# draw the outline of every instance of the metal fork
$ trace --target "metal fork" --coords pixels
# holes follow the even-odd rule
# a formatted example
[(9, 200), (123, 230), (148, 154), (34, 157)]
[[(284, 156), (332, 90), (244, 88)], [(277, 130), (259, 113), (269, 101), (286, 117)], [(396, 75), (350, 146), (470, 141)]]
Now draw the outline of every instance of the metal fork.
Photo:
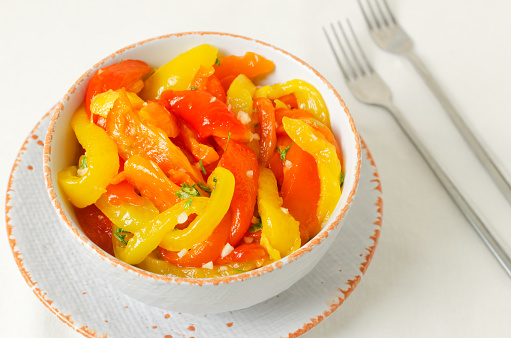
[[(511, 260), (483, 222), (441, 167), (416, 135), (413, 129), (392, 101), (390, 89), (372, 67), (361, 47), (348, 20), (348, 25), (355, 43), (356, 51), (350, 42), (341, 24), (338, 22), (338, 29), (342, 35), (344, 44), (333, 24), (331, 26), (331, 34), (323, 27), (324, 32), (348, 86), (358, 100), (365, 103), (382, 107), (388, 110), (399, 126), (416, 148), (452, 198), (479, 235), (507, 272), (511, 277)], [(337, 43), (338, 49), (333, 44), (334, 39)]]
[[(387, 3), (386, 0), (374, 0), (375, 6), (371, 5), (371, 1), (366, 0), (366, 7), (369, 9), (365, 11), (360, 0), (358, 2), (373, 39), (381, 49), (406, 57), (412, 64), (434, 94), (459, 131), (480, 161), (486, 169), (507, 200), (511, 203), (511, 184), (506, 178), (488, 152), (461, 117), (443, 91), (437, 82), (421, 60), (413, 51), (413, 43), (411, 39), (401, 27), (396, 20)], [(379, 5), (381, 1), (384, 5)]]

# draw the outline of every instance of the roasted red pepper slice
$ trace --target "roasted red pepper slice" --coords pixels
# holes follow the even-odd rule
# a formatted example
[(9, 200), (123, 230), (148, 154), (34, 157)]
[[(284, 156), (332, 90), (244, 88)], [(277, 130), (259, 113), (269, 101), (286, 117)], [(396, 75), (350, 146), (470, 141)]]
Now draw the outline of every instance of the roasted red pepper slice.
[(206, 86), (206, 91), (208, 92), (214, 96), (220, 101), (225, 103), (226, 101), (226, 91), (222, 85), (221, 81), (219, 80), (217, 76), (213, 75), (209, 78), (209, 79)]
[(172, 113), (182, 117), (199, 135), (202, 139), (210, 136), (214, 136), (236, 140), (243, 142), (248, 141), (251, 135), (246, 125), (240, 122), (228, 106), (209, 93), (201, 90), (195, 90), (175, 91), (169, 90), (162, 93), (160, 100), (164, 103), (166, 108)]
[(75, 208), (75, 214), (82, 230), (87, 237), (94, 243), (102, 249), (113, 256), (112, 228), (111, 221), (93, 204), (83, 208)]
[(255, 231), (256, 232), (251, 232), (249, 229), (244, 235), (243, 237), (248, 239), (248, 241), (244, 239), (246, 243), (259, 243), (261, 238), (262, 232), (261, 230)]
[(255, 206), (258, 187), (259, 170), (256, 155), (251, 149), (242, 143), (235, 141), (231, 139), (222, 146), (225, 150), (220, 160), (218, 165), (231, 171), (235, 178), (235, 187), (233, 196), (230, 207), (232, 218), (232, 224), (229, 238), (229, 242), (233, 247), (236, 246), (251, 225), (253, 215)]
[[(277, 147), (278, 151), (275, 151), (268, 164), (268, 168), (272, 170), (280, 187), (282, 185), (284, 177), (284, 163), (283, 156), (288, 148), (293, 142), (287, 135), (283, 135), (278, 137), (277, 142)], [(284, 158), (285, 160), (285, 155)]]
[(226, 92), (220, 81), (217, 76), (214, 75), (214, 68), (207, 68), (201, 67), (192, 80), (190, 87), (192, 89), (200, 90), (208, 92), (224, 103), (226, 102)]
[(119, 205), (123, 202), (127, 202), (136, 205), (142, 205), (143, 201), (139, 195), (135, 191), (135, 187), (127, 181), (123, 181), (116, 184), (110, 184), (106, 189), (106, 193), (108, 198), (108, 202), (113, 205)]
[(292, 144), (285, 155), (283, 172), (284, 176), (281, 188), (281, 195), (283, 199), (283, 203), (282, 207), (286, 208), (290, 213), (300, 224), (300, 237), (303, 243), (307, 242), (311, 234), (315, 234), (319, 226), (317, 215), (318, 202), (320, 197), (320, 181), (316, 162), (313, 156), (303, 150), (297, 144)]
[(137, 93), (142, 89), (143, 85), (142, 76), (150, 71), (152, 69), (145, 62), (138, 60), (125, 60), (113, 65), (99, 69), (91, 78), (88, 85), (85, 100), (85, 108), (88, 115), (90, 116), (90, 111), (89, 109), (92, 98), (97, 94), (105, 92), (111, 89), (116, 90), (124, 87), (128, 91)]
[(227, 242), (231, 221), (230, 211), (229, 210), (222, 220), (206, 240), (193, 246), (187, 253), (180, 257), (178, 252), (170, 251), (166, 250), (159, 246), (160, 255), (168, 262), (181, 267), (201, 267), (205, 264), (216, 261), (220, 256)]
[(247, 262), (245, 261), (264, 259), (268, 258), (268, 254), (263, 246), (257, 243), (249, 243), (245, 244), (242, 244), (234, 249), (231, 253), (226, 256), (215, 261), (215, 265), (223, 265), (234, 262)]
[(254, 108), (258, 111), (260, 127), (261, 131), (260, 150), (260, 162), (262, 166), (266, 167), (272, 156), (274, 152), (277, 140), (275, 126), (275, 110), (271, 100), (261, 97), (254, 100)]

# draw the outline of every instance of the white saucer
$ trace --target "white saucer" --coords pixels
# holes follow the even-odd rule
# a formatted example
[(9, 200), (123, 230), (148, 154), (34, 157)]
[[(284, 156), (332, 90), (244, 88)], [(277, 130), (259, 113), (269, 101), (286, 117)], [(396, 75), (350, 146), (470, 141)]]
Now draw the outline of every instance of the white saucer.
[(6, 198), (6, 214), (8, 238), (17, 264), (23, 276), (38, 298), (59, 318), (77, 331), (88, 337), (199, 337), (296, 337), (315, 327), (327, 316), (337, 309), (353, 291), (369, 266), (379, 238), (382, 220), (382, 198), (381, 187), (375, 163), (363, 141), (362, 167), (356, 200), (334, 244), (311, 273), (283, 293), (264, 302), (246, 309), (214, 315), (193, 315), (169, 312), (143, 304), (126, 296), (89, 271), (81, 270), (82, 258), (70, 244), (72, 238), (59, 222), (45, 189), (42, 168), (43, 140), (50, 120), (48, 113), (28, 137), (19, 154), (13, 169)]

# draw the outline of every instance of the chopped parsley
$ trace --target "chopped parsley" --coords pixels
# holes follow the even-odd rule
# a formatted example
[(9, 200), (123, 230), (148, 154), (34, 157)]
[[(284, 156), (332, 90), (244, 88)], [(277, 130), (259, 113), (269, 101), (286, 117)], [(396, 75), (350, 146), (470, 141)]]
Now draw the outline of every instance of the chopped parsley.
[(198, 88), (194, 86), (190, 86), (189, 89), (190, 90), (198, 90)]
[(205, 184), (201, 182), (199, 182), (198, 185), (198, 187), (202, 189), (204, 191), (210, 194), (212, 191), (212, 189)]
[(345, 176), (343, 172), (341, 170), (340, 177), (340, 187), (342, 188), (344, 181)]
[(119, 227), (116, 227), (116, 228), (113, 235), (122, 243), (125, 245), (127, 245), (126, 236), (126, 234), (131, 233)]
[(262, 230), (262, 223), (260, 220), (259, 222), (254, 224), (250, 227), (248, 228), (249, 232), (254, 233), (258, 231)]
[(226, 151), (228, 145), (231, 137), (231, 132), (229, 132), (226, 145), (224, 151)]
[(277, 147), (275, 149), (280, 155), (281, 162), (285, 162), (285, 159), (288, 152), (290, 148), (293, 144), (295, 142), (293, 142), (283, 150), (279, 150), (281, 149)]
[(220, 66), (221, 64), (219, 58), (216, 58), (215, 63), (216, 66)]
[(181, 199), (185, 199), (198, 196), (202, 196), (198, 190), (195, 184), (191, 185), (190, 185), (186, 183), (182, 183), (181, 185), (181, 189), (175, 193), (176, 196)]
[(323, 123), (322, 123), (315, 119), (312, 120), (317, 124), (321, 126), (323, 126)]
[(187, 209), (190, 207), (193, 199), (193, 197), (200, 196), (202, 196), (200, 192), (198, 190), (195, 184), (191, 185), (190, 185), (186, 183), (182, 183), (181, 185), (181, 189), (177, 192), (175, 194), (178, 198), (183, 199), (187, 199), (185, 203), (184, 204), (184, 208)]
[(191, 198), (190, 198), (184, 203), (184, 207), (186, 210), (189, 209), (189, 208), (191, 205), (193, 199)]
[(204, 175), (207, 175), (207, 173), (205, 169), (203, 164), (202, 160), (202, 158), (199, 162), (201, 169)]
[(87, 157), (88, 156), (85, 155), (81, 156), (81, 157), (79, 161), (79, 169), (83, 169), (87, 168)]
[(239, 273), (242, 273), (247, 272), (245, 270), (237, 269), (234, 270)]
[(258, 123), (254, 125), (254, 129), (255, 128), (259, 127), (259, 123)]

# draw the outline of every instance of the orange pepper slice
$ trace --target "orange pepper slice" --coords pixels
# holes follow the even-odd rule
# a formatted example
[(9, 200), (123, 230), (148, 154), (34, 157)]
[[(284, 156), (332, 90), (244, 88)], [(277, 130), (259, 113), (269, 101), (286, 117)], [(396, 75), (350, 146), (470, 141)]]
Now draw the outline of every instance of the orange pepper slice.
[(267, 59), (262, 56), (252, 52), (248, 52), (242, 56), (229, 55), (231, 56), (222, 57), (218, 59), (218, 63), (214, 65), (216, 75), (222, 83), (226, 91), (229, 87), (231, 83), (238, 75), (243, 74), (252, 80), (256, 76), (268, 73), (274, 70), (275, 66), (273, 62)]
[(156, 127), (160, 128), (167, 136), (173, 138), (178, 136), (179, 132), (179, 128), (177, 124), (176, 118), (165, 109), (159, 102), (155, 101), (147, 101), (141, 108), (139, 112), (139, 117), (145, 121), (150, 123)]
[(219, 156), (213, 147), (205, 143), (205, 141), (199, 137), (199, 135), (185, 122), (181, 120), (180, 127), (180, 132), (179, 136), (183, 144), (190, 152), (197, 161), (202, 161), (203, 166), (208, 165), (218, 160)]
[(155, 163), (138, 155), (133, 155), (124, 164), (124, 169), (123, 174), (129, 182), (135, 186), (143, 196), (149, 199), (155, 206), (161, 212), (169, 208), (179, 202), (181, 200), (174, 194), (180, 190), (180, 187), (173, 183)]
[(178, 146), (174, 144), (162, 130), (148, 123), (143, 123), (139, 116), (134, 112), (125, 91), (121, 89), (118, 99), (116, 100), (112, 109), (108, 114), (105, 128), (108, 134), (117, 144), (120, 156), (125, 160), (129, 159), (132, 155), (142, 155), (152, 160), (165, 172), (171, 169), (182, 169), (186, 171), (195, 182), (205, 182), (198, 169), (191, 165), (188, 159)]

